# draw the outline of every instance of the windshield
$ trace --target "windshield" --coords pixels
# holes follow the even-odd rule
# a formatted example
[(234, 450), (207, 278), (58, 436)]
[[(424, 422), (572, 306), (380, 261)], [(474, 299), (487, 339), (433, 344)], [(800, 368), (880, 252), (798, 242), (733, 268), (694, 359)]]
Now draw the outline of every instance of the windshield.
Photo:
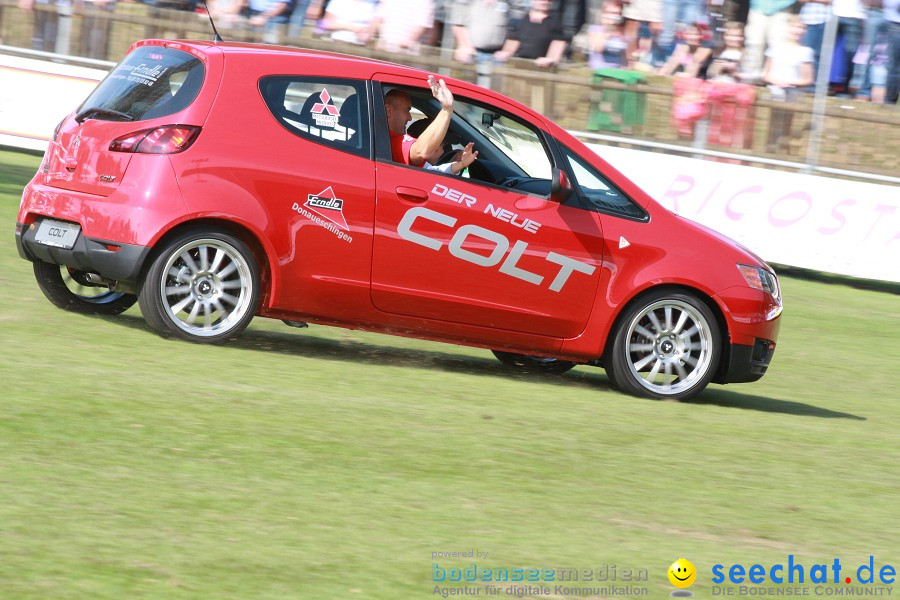
[(507, 159), (513, 163), (528, 177), (550, 179), (552, 166), (539, 136), (533, 129), (510, 117), (494, 111), (462, 101), (455, 101), (453, 110), (457, 116), (465, 120), (467, 124), (489, 140)]
[(206, 71), (201, 60), (185, 52), (156, 46), (146, 46), (136, 49), (117, 65), (78, 109), (78, 114), (84, 114), (87, 109), (99, 109), (89, 113), (91, 118), (106, 120), (144, 120), (171, 115), (182, 110), (191, 104), (198, 94)]

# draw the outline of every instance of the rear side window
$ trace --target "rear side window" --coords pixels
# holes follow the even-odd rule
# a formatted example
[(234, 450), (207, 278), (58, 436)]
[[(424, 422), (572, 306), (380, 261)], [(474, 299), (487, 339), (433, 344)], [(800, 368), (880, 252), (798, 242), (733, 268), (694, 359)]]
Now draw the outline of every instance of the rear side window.
[(369, 118), (365, 82), (344, 79), (278, 76), (261, 79), (260, 91), (267, 106), (274, 117), (290, 132), (298, 136), (329, 147), (366, 157), (370, 157)]
[[(98, 86), (79, 109), (79, 113), (85, 109), (96, 108), (119, 112), (129, 116), (135, 121), (144, 120), (167, 116), (179, 112), (191, 104), (198, 94), (204, 78), (205, 70), (203, 63), (197, 57), (182, 51), (154, 46), (145, 46), (135, 50), (122, 60)], [(99, 113), (93, 118), (119, 120), (115, 116)]]

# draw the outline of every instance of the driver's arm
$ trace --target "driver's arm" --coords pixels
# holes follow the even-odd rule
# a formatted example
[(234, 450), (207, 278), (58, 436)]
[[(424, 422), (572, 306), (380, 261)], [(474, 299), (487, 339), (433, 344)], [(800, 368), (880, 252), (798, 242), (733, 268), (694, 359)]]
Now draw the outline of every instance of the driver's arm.
[(410, 164), (417, 166), (423, 164), (430, 155), (441, 146), (448, 130), (453, 112), (453, 96), (443, 79), (436, 81), (433, 75), (429, 75), (428, 80), (434, 96), (441, 104), (441, 110), (410, 148)]

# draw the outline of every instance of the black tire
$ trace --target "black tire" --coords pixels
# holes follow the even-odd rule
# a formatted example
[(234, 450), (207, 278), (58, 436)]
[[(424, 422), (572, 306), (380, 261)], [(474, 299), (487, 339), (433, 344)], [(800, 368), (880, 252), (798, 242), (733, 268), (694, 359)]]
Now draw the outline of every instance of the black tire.
[(140, 286), (138, 297), (141, 310), (148, 325), (159, 334), (201, 343), (220, 343), (232, 338), (245, 329), (257, 312), (260, 293), (259, 267), (253, 254), (247, 245), (235, 237), (222, 231), (193, 229), (182, 233), (165, 244), (154, 256)]
[(711, 309), (694, 295), (675, 290), (658, 290), (645, 295), (626, 309), (611, 336), (603, 362), (610, 380), (615, 387), (629, 394), (658, 399), (687, 399), (701, 392), (710, 382), (718, 367), (723, 343), (719, 326)]
[(137, 300), (136, 295), (112, 291), (108, 287), (93, 284), (87, 280), (83, 272), (60, 265), (35, 260), (32, 267), (38, 286), (51, 303), (62, 309), (78, 313), (110, 316), (120, 314), (132, 306)]
[(493, 353), (501, 363), (511, 368), (524, 372), (551, 374), (559, 374), (564, 373), (575, 367), (577, 363), (557, 359), (540, 357), (492, 350)]

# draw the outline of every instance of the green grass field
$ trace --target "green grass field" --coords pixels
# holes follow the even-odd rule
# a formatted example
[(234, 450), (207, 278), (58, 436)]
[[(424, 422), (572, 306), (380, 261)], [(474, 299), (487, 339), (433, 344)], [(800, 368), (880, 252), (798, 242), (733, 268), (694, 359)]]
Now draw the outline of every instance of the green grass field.
[(875, 566), (900, 564), (900, 304), (896, 295), (792, 278), (782, 279), (786, 306), (779, 345), (769, 374), (756, 384), (711, 387), (693, 402), (659, 402), (625, 396), (610, 389), (603, 370), (581, 367), (559, 378), (511, 375), (485, 351), (323, 327), (297, 330), (260, 318), (234, 343), (215, 348), (162, 339), (148, 330), (137, 307), (114, 319), (82, 316), (55, 309), (39, 292), (29, 265), (16, 254), (13, 232), (20, 192), (40, 161), (29, 154), (0, 153), (0, 306), (0, 599), (246, 598), (393, 599), (433, 598), (432, 566), (466, 568), (472, 559), (432, 559), (432, 552), (477, 550), (489, 556), (475, 561), (483, 568), (557, 567), (647, 569), (649, 597), (668, 598), (667, 567), (682, 555), (697, 565), (696, 597), (712, 598), (712, 565), (801, 562), (858, 566), (874, 555)]

